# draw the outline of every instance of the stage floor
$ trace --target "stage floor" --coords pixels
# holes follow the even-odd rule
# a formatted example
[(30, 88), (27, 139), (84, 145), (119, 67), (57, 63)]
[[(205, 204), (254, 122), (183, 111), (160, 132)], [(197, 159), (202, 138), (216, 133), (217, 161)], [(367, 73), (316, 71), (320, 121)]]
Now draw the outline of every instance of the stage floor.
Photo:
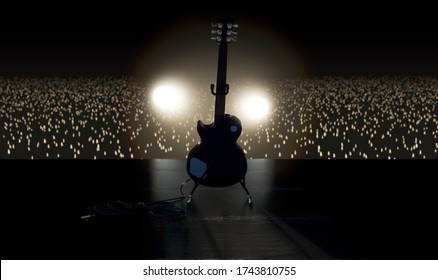
[[(251, 160), (249, 166), (246, 181), (254, 202), (253, 208), (248, 205), (245, 192), (240, 184), (219, 188), (200, 186), (194, 194), (191, 207), (187, 209), (186, 218), (176, 219), (151, 216), (145, 217), (129, 217), (130, 223), (125, 225), (126, 217), (106, 218), (98, 222), (99, 216), (81, 224), (87, 248), (98, 248), (100, 252), (107, 251), (102, 257), (110, 255), (117, 258), (117, 252), (122, 251), (125, 243), (130, 237), (136, 239), (135, 244), (129, 246), (135, 246), (133, 258), (188, 259), (293, 259), (332, 258), (329, 254), (294, 228), (294, 223), (305, 228), (307, 223), (312, 226), (319, 225), (322, 234), (330, 229), (332, 236), (335, 230), (330, 221), (305, 194), (302, 187), (291, 185), (284, 186), (273, 180), (274, 162), (267, 160)], [(148, 201), (160, 201), (180, 196), (179, 186), (187, 177), (185, 170), (185, 162), (181, 160), (152, 160), (145, 165), (145, 169), (149, 170), (151, 177), (150, 183), (142, 185)], [(195, 184), (191, 181), (184, 186), (183, 191), (187, 195)], [(186, 210), (187, 205), (185, 199), (181, 202), (174, 205)], [(117, 223), (121, 223), (119, 229), (111, 230)], [(114, 246), (118, 247), (114, 255), (111, 253)], [(111, 243), (119, 243), (112, 246), (105, 246)], [(349, 242), (345, 241), (341, 246), (345, 246)], [(105, 235), (105, 238), (95, 237)]]
[[(186, 210), (186, 199), (176, 202), (175, 206), (187, 211), (184, 218), (166, 217), (151, 214), (114, 216), (98, 216), (85, 220), (80, 216), (87, 215), (87, 206), (115, 201), (150, 203), (180, 197), (180, 184), (188, 178), (184, 160), (156, 159), (150, 160), (2, 161), (3, 170), (17, 183), (3, 185), (2, 205), (4, 235), (14, 246), (2, 249), (2, 259), (437, 259), (436, 229), (432, 221), (436, 210), (428, 181), (433, 176), (427, 171), (436, 161), (419, 161), (287, 160), (248, 160), (247, 185), (254, 202), (253, 208), (248, 205), (243, 188), (238, 184), (221, 188), (200, 186), (194, 194), (192, 206)], [(194, 184), (191, 180), (182, 188), (186, 197)], [(11, 175), (20, 170), (23, 176)]]

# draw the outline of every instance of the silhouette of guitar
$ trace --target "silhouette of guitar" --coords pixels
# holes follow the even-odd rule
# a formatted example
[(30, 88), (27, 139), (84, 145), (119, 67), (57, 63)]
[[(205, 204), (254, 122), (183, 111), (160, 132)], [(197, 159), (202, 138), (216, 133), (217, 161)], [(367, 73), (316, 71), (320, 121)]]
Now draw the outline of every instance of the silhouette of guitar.
[(228, 186), (240, 182), (246, 191), (250, 205), (252, 205), (249, 193), (246, 188), (244, 179), (247, 169), (247, 162), (243, 151), (236, 142), (242, 131), (242, 125), (240, 120), (236, 117), (229, 114), (225, 114), (225, 98), (229, 91), (229, 86), (226, 82), (227, 66), (227, 48), (229, 43), (234, 40), (237, 33), (233, 30), (238, 27), (231, 18), (225, 17), (221, 17), (217, 19), (217, 23), (212, 25), (215, 30), (212, 30), (213, 38), (219, 45), (216, 91), (214, 93), (214, 85), (211, 83), (211, 92), (215, 97), (215, 109), (214, 122), (210, 124), (204, 124), (199, 120), (197, 124), (197, 130), (201, 140), (188, 154), (187, 167), (187, 171), (190, 177), (194, 180), (196, 184), (189, 197), (188, 203), (191, 203), (192, 194), (200, 183), (207, 186), (219, 187)]

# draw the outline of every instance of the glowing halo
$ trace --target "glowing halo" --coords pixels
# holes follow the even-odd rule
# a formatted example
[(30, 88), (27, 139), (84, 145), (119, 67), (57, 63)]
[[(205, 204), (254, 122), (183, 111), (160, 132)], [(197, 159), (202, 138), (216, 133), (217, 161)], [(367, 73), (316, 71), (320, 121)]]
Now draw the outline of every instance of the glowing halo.
[(183, 108), (184, 102), (184, 98), (183, 93), (181, 88), (175, 85), (171, 84), (164, 84), (158, 86), (153, 92), (153, 100), (155, 105), (164, 110), (171, 112), (179, 110)]
[(188, 103), (187, 85), (184, 83), (176, 80), (170, 79), (168, 80), (163, 80), (157, 83), (151, 92), (151, 96), (152, 104), (159, 113), (164, 114), (169, 116), (173, 115), (177, 115), (185, 112), (187, 108), (189, 101)]
[[(214, 97), (210, 94), (209, 87), (211, 83), (216, 84), (218, 48), (216, 43), (210, 40), (211, 23), (216, 20), (215, 16), (189, 16), (172, 19), (159, 30), (149, 33), (145, 32), (143, 45), (131, 63), (131, 72), (134, 77), (145, 82), (145, 115), (154, 116), (155, 123), (144, 124), (149, 131), (151, 126), (163, 126), (177, 136), (184, 135), (188, 132), (195, 133), (196, 123), (198, 119), (208, 122), (214, 102)], [(227, 97), (226, 113), (234, 114), (242, 120), (244, 129), (257, 130), (258, 125), (267, 125), (275, 107), (274, 100), (267, 90), (255, 91), (242, 91), (238, 88), (243, 88), (241, 81), (247, 81), (253, 89), (255, 82), (268, 82), (279, 79), (286, 78), (306, 77), (310, 72), (309, 65), (294, 37), (279, 30), (275, 25), (260, 18), (256, 18), (246, 15), (231, 15), (239, 25), (237, 42), (233, 42), (229, 47), (228, 58), (227, 81), (230, 85), (230, 93)], [(167, 105), (159, 106), (161, 96), (154, 101), (154, 91), (162, 84), (170, 81), (169, 77), (178, 77), (177, 89), (168, 88), (169, 92), (182, 90), (181, 102), (170, 102), (182, 105), (177, 112), (165, 109)], [(259, 95), (265, 99), (268, 105), (268, 112), (253, 118), (245, 112), (244, 106), (247, 95)], [(160, 137), (165, 137), (159, 134), (155, 136), (142, 132), (144, 136), (136, 138), (136, 141), (154, 141), (152, 149), (159, 149), (155, 142)], [(186, 148), (185, 143), (186, 139), (181, 138), (174, 150)], [(260, 103), (260, 112), (266, 111), (266, 104), (258, 101), (249, 101)], [(194, 86), (188, 90), (187, 84)], [(145, 157), (145, 153), (141, 153), (139, 157)]]
[(269, 106), (268, 102), (265, 97), (259, 96), (248, 96), (243, 106), (244, 114), (245, 112), (246, 116), (253, 120), (260, 120), (266, 117), (269, 112)]
[(236, 92), (237, 97), (233, 98), (232, 102), (235, 103), (232, 110), (235, 115), (239, 117), (246, 126), (257, 124), (266, 120), (270, 114), (271, 108), (271, 102), (269, 97), (266, 91), (260, 88), (251, 87), (253, 88), (247, 88)]
[[(171, 22), (167, 26), (145, 41), (144, 47), (132, 63), (132, 69), (135, 76), (142, 78), (149, 77), (156, 78), (171, 73), (178, 75), (183, 75), (192, 80), (208, 79), (214, 82), (216, 74), (217, 60), (217, 44), (210, 40), (210, 23), (215, 21), (215, 17), (210, 18), (188, 18)], [(293, 37), (278, 30), (273, 24), (255, 19), (242, 16), (234, 19), (239, 24), (237, 42), (230, 43), (228, 65), (228, 81), (231, 82), (237, 78), (245, 77), (268, 78), (281, 76), (286, 77), (305, 77), (310, 73), (308, 64)]]

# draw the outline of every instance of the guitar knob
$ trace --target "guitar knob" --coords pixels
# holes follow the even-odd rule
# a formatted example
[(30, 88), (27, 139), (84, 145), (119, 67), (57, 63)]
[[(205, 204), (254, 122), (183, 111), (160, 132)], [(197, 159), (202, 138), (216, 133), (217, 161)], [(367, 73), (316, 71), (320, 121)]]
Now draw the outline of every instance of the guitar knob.
[(230, 131), (234, 133), (238, 131), (238, 127), (236, 125), (232, 125), (230, 128)]

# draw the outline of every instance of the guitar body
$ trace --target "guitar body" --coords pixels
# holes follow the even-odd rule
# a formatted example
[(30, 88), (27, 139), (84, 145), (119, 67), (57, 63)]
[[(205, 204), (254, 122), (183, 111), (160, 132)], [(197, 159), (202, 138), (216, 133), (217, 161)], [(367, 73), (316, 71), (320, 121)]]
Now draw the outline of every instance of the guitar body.
[(207, 186), (220, 187), (232, 185), (242, 180), (246, 174), (247, 168), (246, 158), (242, 149), (236, 142), (242, 131), (242, 126), (240, 121), (237, 117), (227, 114), (216, 118), (213, 124), (206, 125), (198, 120), (197, 130), (200, 136), (201, 140), (188, 154), (187, 167), (187, 171), (190, 177), (197, 182)]

